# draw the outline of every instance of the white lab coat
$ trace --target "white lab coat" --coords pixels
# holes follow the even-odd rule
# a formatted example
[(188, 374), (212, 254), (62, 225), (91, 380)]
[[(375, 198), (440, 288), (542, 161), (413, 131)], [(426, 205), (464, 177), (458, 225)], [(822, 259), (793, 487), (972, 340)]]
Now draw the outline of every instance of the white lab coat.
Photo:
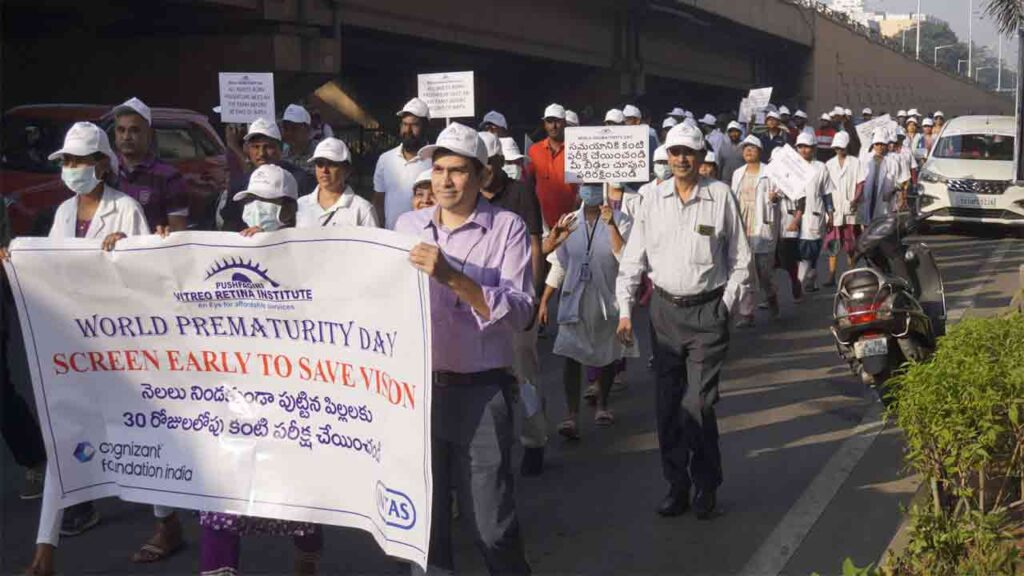
[[(99, 205), (84, 237), (94, 239), (101, 239), (112, 233), (119, 232), (129, 236), (150, 234), (150, 230), (141, 205), (131, 197), (105, 184), (104, 191)], [(56, 211), (53, 224), (49, 233), (50, 238), (76, 238), (78, 195), (64, 201)]]
[[(568, 238), (548, 259), (552, 266), (546, 284), (561, 289), (557, 320), (559, 327), (553, 350), (555, 354), (573, 359), (584, 365), (598, 367), (610, 364), (624, 357), (637, 357), (636, 346), (624, 347), (616, 336), (616, 332), (620, 315), (615, 295), (615, 287), (619, 269), (619, 258), (612, 251), (608, 227), (598, 218), (594, 228), (589, 260), (590, 280), (581, 282), (581, 271), (587, 258), (588, 225), (582, 208), (577, 212), (579, 225)], [(632, 225), (632, 219), (616, 210), (614, 217), (623, 240), (627, 242)]]
[(825, 164), (814, 159), (811, 163), (815, 176), (805, 185), (805, 207), (801, 222), (801, 229), (799, 237), (802, 240), (818, 240), (822, 238), (827, 220), (826, 196), (831, 195), (831, 185)]
[(832, 158), (825, 164), (831, 184), (834, 210), (834, 224), (837, 226), (853, 224), (863, 224), (859, 216), (859, 212), (853, 209), (852, 203), (855, 198), (858, 185), (864, 182), (866, 174), (859, 158), (847, 154), (844, 164), (840, 165), (838, 156)]
[[(775, 188), (765, 172), (765, 167), (762, 163), (757, 174), (755, 209), (753, 216), (755, 221), (754, 228), (756, 232), (748, 237), (752, 252), (756, 254), (766, 254), (774, 252), (779, 235), (780, 215), (780, 202), (771, 202), (770, 195)], [(746, 164), (732, 173), (731, 188), (738, 204), (742, 207), (742, 203), (740, 199), (740, 187), (747, 168)], [(748, 223), (744, 222), (745, 229), (749, 229)]]
[(895, 200), (894, 191), (905, 182), (909, 180), (909, 174), (904, 171), (897, 154), (887, 153), (876, 166), (873, 156), (869, 157), (864, 164), (865, 182), (863, 197), (860, 207), (860, 220), (866, 224), (873, 219), (889, 213)]

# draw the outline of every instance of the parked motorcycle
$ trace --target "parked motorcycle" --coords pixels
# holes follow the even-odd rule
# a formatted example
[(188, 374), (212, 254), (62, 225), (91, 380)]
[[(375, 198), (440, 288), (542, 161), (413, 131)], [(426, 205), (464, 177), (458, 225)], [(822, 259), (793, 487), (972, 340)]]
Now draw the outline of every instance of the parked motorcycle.
[(839, 353), (865, 385), (881, 390), (892, 373), (907, 360), (924, 361), (934, 352), (937, 339), (945, 334), (946, 308), (942, 280), (932, 252), (924, 243), (909, 243), (906, 238), (915, 231), (924, 219), (904, 212), (895, 212), (875, 219), (869, 224), (857, 241), (853, 264), (858, 266), (841, 275), (834, 301), (832, 333)]

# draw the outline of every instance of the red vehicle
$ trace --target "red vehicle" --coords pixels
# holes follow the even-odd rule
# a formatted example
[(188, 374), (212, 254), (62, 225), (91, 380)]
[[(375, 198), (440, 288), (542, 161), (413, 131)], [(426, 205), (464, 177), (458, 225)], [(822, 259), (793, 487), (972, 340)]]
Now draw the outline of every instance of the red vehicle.
[[(59, 162), (46, 160), (50, 153), (61, 148), (65, 134), (72, 124), (79, 121), (93, 122), (107, 130), (114, 146), (112, 106), (68, 104), (43, 104), (14, 107), (4, 114), (2, 124), (3, 151), (0, 155), (0, 191), (7, 206), (13, 235), (46, 235), (56, 207), (73, 194), (61, 183)], [(225, 146), (204, 115), (190, 110), (167, 108), (151, 108), (157, 157), (175, 166), (182, 174), (188, 187), (190, 211), (189, 228), (213, 229), (213, 212), (217, 196), (227, 187), (228, 170)]]

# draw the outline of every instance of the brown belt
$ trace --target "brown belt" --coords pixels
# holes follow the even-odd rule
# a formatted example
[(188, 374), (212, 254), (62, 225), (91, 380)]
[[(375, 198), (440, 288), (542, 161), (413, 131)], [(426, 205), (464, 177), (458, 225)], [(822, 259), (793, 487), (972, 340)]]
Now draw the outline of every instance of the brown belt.
[(691, 307), (701, 305), (721, 298), (724, 293), (725, 287), (723, 286), (711, 291), (704, 292), (696, 295), (686, 296), (675, 296), (655, 285), (654, 289), (656, 293), (670, 303), (678, 307)]

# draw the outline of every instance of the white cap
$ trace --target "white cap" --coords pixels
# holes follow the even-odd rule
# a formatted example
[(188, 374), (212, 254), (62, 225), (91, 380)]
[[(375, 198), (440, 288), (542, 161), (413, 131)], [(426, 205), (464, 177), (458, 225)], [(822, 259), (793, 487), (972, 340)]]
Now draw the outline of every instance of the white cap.
[(421, 159), (431, 160), (434, 152), (440, 149), (444, 149), (464, 157), (477, 160), (482, 164), (487, 165), (488, 153), (485, 143), (480, 137), (477, 131), (457, 122), (453, 122), (440, 133), (435, 144), (426, 146), (418, 152)]
[(836, 134), (833, 139), (831, 146), (831, 148), (837, 148), (846, 149), (849, 145), (850, 141), (850, 137), (848, 133), (843, 131)]
[(688, 126), (699, 129), (697, 124), (695, 120), (691, 117), (685, 117), (683, 121), (679, 124)]
[(665, 145), (661, 145), (656, 148), (653, 155), (653, 161), (656, 162), (662, 161), (667, 162), (668, 158), (667, 149)]
[(816, 141), (814, 136), (807, 132), (801, 132), (798, 136), (796, 142), (796, 146), (809, 146), (813, 147), (816, 146)]
[(889, 133), (888, 138), (888, 143), (898, 143), (899, 141), (899, 132), (897, 131), (893, 131)]
[(792, 115), (795, 117), (804, 119), (808, 119), (808, 116), (806, 112), (802, 110), (798, 110)]
[(915, 116), (919, 117), (920, 115), (919, 111), (915, 108), (911, 108), (911, 109), (907, 111), (907, 115), (910, 116)]
[(872, 146), (878, 144), (889, 144), (889, 139), (888, 134), (886, 130), (881, 128), (875, 130), (872, 137)]
[(481, 122), (481, 127), (487, 124), (490, 124), (508, 130), (508, 125), (505, 116), (497, 111), (489, 111), (483, 118)]
[(639, 108), (633, 105), (627, 105), (622, 109), (624, 117), (629, 118), (642, 118), (642, 114)]
[(295, 104), (289, 104), (286, 108), (282, 117), (283, 121), (299, 124), (311, 125), (311, 117), (309, 112), (302, 106)]
[(623, 124), (625, 120), (625, 116), (622, 110), (612, 108), (614, 109), (607, 110), (604, 120), (606, 122), (611, 122), (619, 124)]
[(678, 117), (682, 118), (686, 116), (686, 111), (679, 107), (674, 107), (671, 112), (668, 113), (669, 116)]
[(932, 118), (927, 118), (926, 116), (922, 122), (922, 126), (934, 126), (934, 122)]
[(903, 117), (907, 116), (907, 112), (904, 110), (899, 110), (897, 113), (897, 117)]
[(566, 118), (566, 113), (565, 109), (562, 105), (558, 104), (552, 104), (547, 106), (544, 112), (542, 119), (555, 118), (565, 120)]
[(766, 119), (771, 118), (778, 119), (776, 120), (781, 120), (781, 117), (777, 111), (769, 111), (766, 115)]
[(422, 171), (416, 178), (414, 182), (414, 188), (418, 185), (425, 182), (432, 182), (432, 168)]
[(823, 113), (820, 118), (820, 120), (828, 121), (831, 122), (832, 116), (828, 113)]
[[(148, 124), (152, 125), (151, 111), (149, 107), (138, 98), (133, 97), (114, 108), (113, 112), (115, 116), (125, 113), (133, 113), (138, 115), (145, 119)], [(220, 111), (215, 109), (216, 113)]]
[(714, 152), (712, 151), (708, 151), (705, 155), (703, 162), (708, 163), (716, 164), (717, 162), (716, 156)]
[(251, 138), (257, 135), (262, 135), (279, 141), (282, 140), (280, 131), (276, 123), (272, 121), (262, 118), (258, 118), (249, 125), (248, 130), (243, 140), (247, 141)]
[(873, 112), (871, 108), (867, 107), (862, 110), (862, 115), (873, 115)]
[(911, 123), (920, 124), (919, 119), (917, 116), (913, 115), (909, 115), (907, 122), (908, 124)]
[(945, 117), (942, 111), (935, 111), (933, 114), (933, 118), (938, 118), (940, 117), (945, 118)]
[(711, 126), (717, 125), (717, 118), (709, 113), (707, 113), (700, 119), (700, 123)]
[(780, 115), (790, 115), (790, 111), (787, 107), (783, 105), (778, 108), (778, 111)]
[(662, 128), (671, 128), (679, 123), (675, 118), (671, 116), (667, 118), (662, 122)]
[(671, 128), (666, 136), (666, 141), (664, 145), (667, 150), (677, 146), (684, 146), (693, 150), (700, 150), (704, 149), (704, 141), (703, 134), (695, 127), (686, 123), (682, 123)]
[(845, 115), (845, 109), (841, 107), (837, 106), (831, 111), (831, 116), (841, 116)]
[(567, 126), (577, 127), (580, 123), (577, 113), (571, 110), (565, 110), (565, 119)]
[(271, 164), (264, 164), (253, 171), (249, 179), (247, 188), (235, 194), (233, 198), (237, 202), (250, 195), (269, 200), (288, 197), (294, 199), (298, 199), (297, 182), (291, 173), (277, 165)]
[(212, 111), (216, 114), (221, 114), (221, 110), (222, 110), (220, 105), (219, 105), (212, 107)]
[(519, 148), (514, 138), (510, 137), (500, 138), (502, 154), (506, 161), (513, 161), (521, 159), (524, 157)]
[(730, 121), (727, 126), (726, 131), (727, 132), (731, 130), (736, 130), (741, 132), (742, 134), (742, 127), (740, 123), (734, 120), (735, 121)]
[(77, 122), (67, 131), (62, 148), (49, 155), (48, 160), (56, 160), (65, 154), (76, 156), (89, 156), (98, 152), (102, 153), (109, 158), (112, 169), (117, 172), (119, 164), (117, 158), (112, 149), (106, 132), (96, 125), (89, 122)]
[(692, 119), (696, 119), (695, 118), (694, 114), (690, 111), (689, 110), (685, 110), (684, 113), (684, 117)]
[(852, 109), (846, 108), (844, 110), (844, 115), (849, 117), (853, 115)]
[(482, 131), (477, 134), (484, 143), (487, 153), (487, 158), (489, 159), (502, 154), (502, 147), (498, 137), (490, 132)]
[(763, 149), (763, 146), (759, 138), (752, 134), (749, 134), (741, 143), (742, 147), (749, 146), (755, 146), (759, 149)]
[(313, 163), (317, 159), (325, 159), (334, 162), (351, 162), (351, 156), (350, 151), (345, 142), (337, 138), (329, 137), (321, 141), (316, 147), (309, 163)]
[(429, 107), (425, 102), (418, 98), (413, 98), (409, 101), (408, 101), (402, 109), (396, 113), (396, 116), (401, 117), (407, 114), (411, 114), (420, 118), (429, 119)]

